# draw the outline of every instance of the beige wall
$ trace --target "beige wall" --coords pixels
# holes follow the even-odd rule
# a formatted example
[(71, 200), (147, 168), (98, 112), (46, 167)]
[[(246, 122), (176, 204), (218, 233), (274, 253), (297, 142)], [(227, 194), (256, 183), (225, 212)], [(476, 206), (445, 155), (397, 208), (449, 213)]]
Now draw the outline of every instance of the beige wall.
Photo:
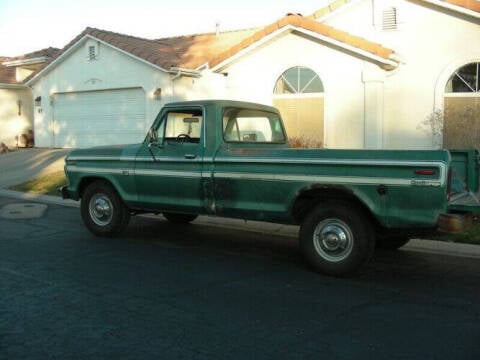
[[(5, 143), (8, 147), (12, 148), (16, 146), (15, 136), (25, 133), (30, 129), (32, 129), (33, 109), (33, 102), (30, 89), (0, 89), (0, 142)], [(18, 103), (19, 99), (21, 102), (20, 116)]]
[[(398, 149), (424, 149), (435, 148), (441, 145), (441, 141), (421, 124), (437, 109), (444, 109), (445, 86), (450, 76), (459, 68), (467, 63), (480, 61), (480, 20), (466, 17), (427, 6), (423, 6), (421, 1), (393, 0), (357, 0), (325, 20), (327, 24), (378, 43), (393, 50), (402, 61), (396, 70), (384, 73), (384, 79), (378, 78), (378, 86), (371, 91), (367, 89), (367, 94), (377, 92), (378, 111), (377, 129), (382, 131), (383, 148)], [(399, 23), (398, 30), (384, 31), (380, 27), (379, 15), (383, 8), (389, 6), (397, 6)], [(371, 113), (367, 97), (366, 120)]]

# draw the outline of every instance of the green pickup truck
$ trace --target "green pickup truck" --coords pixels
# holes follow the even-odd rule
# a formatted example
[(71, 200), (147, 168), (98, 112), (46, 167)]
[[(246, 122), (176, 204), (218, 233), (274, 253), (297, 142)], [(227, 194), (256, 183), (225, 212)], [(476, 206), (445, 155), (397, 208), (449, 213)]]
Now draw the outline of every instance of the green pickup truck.
[(475, 150), (453, 152), (443, 151), (335, 150), (290, 148), (280, 114), (275, 108), (253, 103), (219, 100), (168, 103), (160, 112), (142, 144), (73, 150), (66, 158), (67, 185), (61, 189), (63, 197), (81, 201), (81, 215), (88, 230), (101, 237), (118, 235), (127, 225), (131, 215), (146, 213), (160, 214), (173, 223), (189, 223), (200, 214), (205, 215), (300, 225), (299, 236), (301, 250), (313, 269), (326, 274), (340, 276), (352, 273), (369, 260), (376, 248), (394, 249), (404, 245), (410, 237), (436, 229), (457, 230), (467, 215), (480, 210), (475, 193), (478, 189), (478, 154)]

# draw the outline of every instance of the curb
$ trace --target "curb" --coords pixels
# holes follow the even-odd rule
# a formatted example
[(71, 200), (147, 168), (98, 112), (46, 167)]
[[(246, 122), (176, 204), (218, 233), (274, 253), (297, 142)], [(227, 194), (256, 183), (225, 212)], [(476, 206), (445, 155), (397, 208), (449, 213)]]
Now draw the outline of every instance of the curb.
[(35, 201), (58, 205), (62, 206), (73, 207), (79, 207), (80, 203), (76, 201), (70, 200), (64, 200), (60, 197), (53, 196), (49, 195), (42, 195), (38, 194), (21, 192), (17, 191), (4, 189), (0, 189), (0, 196), (3, 196), (22, 200)]
[[(263, 234), (276, 235), (298, 239), (298, 226), (277, 224), (266, 222), (250, 221), (210, 216), (199, 216), (195, 223), (223, 228), (240, 230)], [(465, 244), (422, 239), (411, 239), (410, 242), (400, 250), (407, 251), (421, 252), (440, 255), (456, 256), (459, 257), (480, 259), (480, 246), (473, 244)], [(80, 208), (80, 202), (71, 200), (64, 200), (60, 197), (27, 193), (10, 190), (0, 189), (0, 196), (18, 199), (22, 200), (33, 201), (62, 206)]]

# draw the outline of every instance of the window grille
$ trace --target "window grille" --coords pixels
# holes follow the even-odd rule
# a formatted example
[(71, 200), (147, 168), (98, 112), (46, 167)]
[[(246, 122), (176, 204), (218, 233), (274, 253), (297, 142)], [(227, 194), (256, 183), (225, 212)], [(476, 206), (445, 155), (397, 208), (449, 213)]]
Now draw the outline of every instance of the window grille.
[(447, 93), (480, 93), (480, 62), (474, 62), (466, 65), (457, 70), (450, 78), (447, 84), (445, 89)]
[(275, 94), (294, 94), (317, 93), (324, 93), (323, 84), (318, 75), (311, 69), (304, 67), (297, 66), (289, 69), (282, 74), (277, 80), (274, 91)]

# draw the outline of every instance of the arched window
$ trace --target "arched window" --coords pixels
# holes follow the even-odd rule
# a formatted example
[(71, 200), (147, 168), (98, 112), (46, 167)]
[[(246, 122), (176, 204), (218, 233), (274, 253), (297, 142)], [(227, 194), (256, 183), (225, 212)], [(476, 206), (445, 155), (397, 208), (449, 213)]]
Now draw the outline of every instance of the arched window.
[(282, 73), (275, 83), (273, 99), (273, 103), (280, 111), (290, 138), (296, 146), (317, 147), (324, 147), (324, 87), (322, 81), (315, 71), (309, 68), (300, 66), (296, 66), (289, 69)]
[(317, 74), (309, 68), (297, 66), (286, 70), (278, 79), (275, 86), (274, 94), (292, 94), (315, 93), (322, 93), (324, 90), (322, 82)]
[(452, 75), (447, 83), (445, 91), (447, 93), (476, 93), (480, 92), (480, 82), (479, 78), (480, 68), (480, 62), (473, 62), (475, 63), (470, 63), (464, 66), (459, 69)]

